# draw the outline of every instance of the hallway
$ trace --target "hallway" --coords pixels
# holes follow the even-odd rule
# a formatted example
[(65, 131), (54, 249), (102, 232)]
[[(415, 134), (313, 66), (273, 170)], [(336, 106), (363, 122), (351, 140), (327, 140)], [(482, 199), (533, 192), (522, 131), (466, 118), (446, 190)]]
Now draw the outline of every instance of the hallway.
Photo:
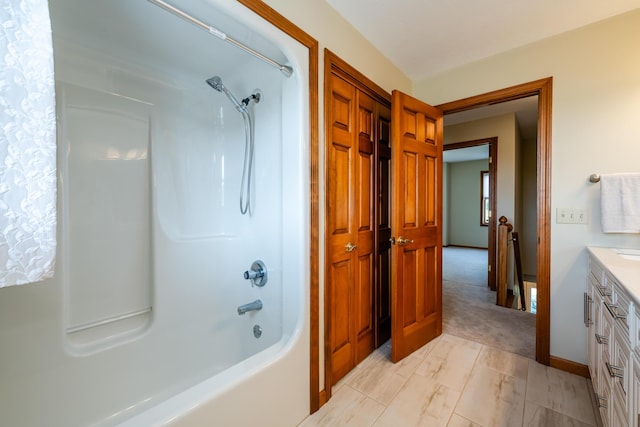
[(443, 332), (464, 338), (530, 358), (535, 360), (535, 315), (527, 312), (496, 306), (496, 293), (487, 288), (487, 251), (483, 249), (456, 247), (444, 247), (443, 252)]

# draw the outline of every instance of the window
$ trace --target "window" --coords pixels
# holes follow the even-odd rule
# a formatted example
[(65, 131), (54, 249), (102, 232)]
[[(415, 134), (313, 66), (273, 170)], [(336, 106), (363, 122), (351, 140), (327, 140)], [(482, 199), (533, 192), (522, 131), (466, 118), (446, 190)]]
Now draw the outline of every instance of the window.
[(481, 204), (480, 211), (481, 215), (480, 226), (488, 226), (491, 216), (490, 198), (489, 171), (481, 171)]

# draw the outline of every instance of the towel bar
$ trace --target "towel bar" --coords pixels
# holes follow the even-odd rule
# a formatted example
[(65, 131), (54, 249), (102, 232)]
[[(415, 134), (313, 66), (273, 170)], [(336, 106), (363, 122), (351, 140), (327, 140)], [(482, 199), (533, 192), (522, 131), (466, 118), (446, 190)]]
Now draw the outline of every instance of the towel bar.
[(589, 177), (589, 181), (592, 183), (596, 183), (600, 181), (600, 175), (596, 174), (591, 174)]

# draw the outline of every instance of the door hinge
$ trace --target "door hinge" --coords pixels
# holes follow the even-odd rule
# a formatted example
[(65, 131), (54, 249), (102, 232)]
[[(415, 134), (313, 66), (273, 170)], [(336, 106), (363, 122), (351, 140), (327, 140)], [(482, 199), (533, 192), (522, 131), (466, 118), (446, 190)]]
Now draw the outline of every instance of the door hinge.
[(493, 157), (489, 156), (488, 161), (489, 164), (493, 163), (492, 162), (492, 158)]
[(489, 263), (488, 268), (488, 272), (491, 272), (491, 266)]

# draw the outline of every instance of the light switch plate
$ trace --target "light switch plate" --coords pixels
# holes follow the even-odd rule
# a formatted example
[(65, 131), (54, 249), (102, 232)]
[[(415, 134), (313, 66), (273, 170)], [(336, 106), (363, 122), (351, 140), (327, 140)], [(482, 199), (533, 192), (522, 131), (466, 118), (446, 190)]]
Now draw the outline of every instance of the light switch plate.
[(589, 224), (589, 208), (557, 208), (556, 215), (556, 223), (561, 224)]

